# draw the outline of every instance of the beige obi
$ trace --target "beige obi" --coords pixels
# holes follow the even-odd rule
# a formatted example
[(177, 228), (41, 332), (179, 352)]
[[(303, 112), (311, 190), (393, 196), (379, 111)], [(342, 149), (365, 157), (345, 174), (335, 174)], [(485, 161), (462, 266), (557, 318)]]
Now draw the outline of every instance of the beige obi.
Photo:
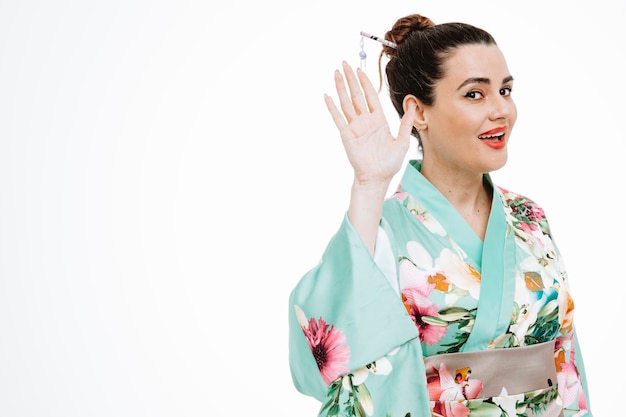
[(499, 407), (510, 414), (515, 410), (513, 415), (526, 413), (530, 417), (563, 417), (563, 405), (558, 393), (557, 381), (554, 357), (554, 341), (522, 347), (494, 349), (472, 352), (455, 353), (436, 355), (424, 358), (433, 416), (449, 415), (451, 408), (466, 407), (471, 410)]

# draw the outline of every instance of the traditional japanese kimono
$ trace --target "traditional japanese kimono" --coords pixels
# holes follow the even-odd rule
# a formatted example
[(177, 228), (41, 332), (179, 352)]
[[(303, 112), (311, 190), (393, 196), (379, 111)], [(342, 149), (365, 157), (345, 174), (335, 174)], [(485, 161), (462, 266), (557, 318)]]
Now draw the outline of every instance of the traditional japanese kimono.
[(492, 208), (484, 241), (480, 239), (444, 196), (420, 174), (420, 161), (409, 162), (396, 193), (385, 201), (373, 258), (346, 217), (326, 249), (320, 263), (302, 277), (289, 298), (290, 340), (290, 367), (296, 389), (321, 401), (319, 416), (369, 416), (382, 417), (473, 416), (487, 417), (516, 416), (591, 416), (584, 369), (572, 319), (574, 307), (568, 288), (568, 278), (542, 209), (529, 199), (493, 185), (488, 174), (483, 177), (493, 188)]

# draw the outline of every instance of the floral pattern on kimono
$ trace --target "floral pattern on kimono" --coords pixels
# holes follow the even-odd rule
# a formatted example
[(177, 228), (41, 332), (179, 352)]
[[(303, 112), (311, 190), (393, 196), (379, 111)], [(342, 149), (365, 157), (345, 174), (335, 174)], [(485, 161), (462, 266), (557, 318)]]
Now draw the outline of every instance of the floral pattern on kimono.
[[(563, 262), (553, 240), (545, 214), (535, 201), (493, 185), (492, 209), (484, 242), (480, 241), (445, 198), (419, 173), (420, 161), (411, 161), (396, 192), (385, 202), (374, 257), (370, 255), (346, 216), (338, 232), (331, 240), (320, 262), (302, 278), (290, 295), (290, 365), (296, 389), (321, 401), (319, 416), (397, 417), (438, 416), (591, 416), (585, 375), (573, 321), (574, 307)], [(505, 353), (548, 346), (547, 359), (556, 378), (547, 378), (549, 383), (519, 392), (509, 392), (506, 372), (502, 371), (502, 383), (494, 384), (491, 377), (481, 381), (471, 367), (460, 364), (450, 370), (444, 358), (491, 351)], [(440, 357), (444, 360), (434, 367), (428, 360)]]

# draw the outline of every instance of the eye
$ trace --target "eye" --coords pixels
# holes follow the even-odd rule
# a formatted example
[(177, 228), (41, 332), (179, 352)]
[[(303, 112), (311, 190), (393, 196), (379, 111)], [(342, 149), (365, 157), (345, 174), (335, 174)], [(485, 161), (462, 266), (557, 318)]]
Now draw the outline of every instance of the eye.
[(481, 92), (474, 90), (472, 91), (470, 91), (465, 94), (465, 97), (469, 98), (473, 100), (477, 100), (483, 97), (483, 95)]
[(510, 87), (504, 87), (499, 90), (500, 95), (505, 96), (510, 96), (512, 92), (512, 88)]

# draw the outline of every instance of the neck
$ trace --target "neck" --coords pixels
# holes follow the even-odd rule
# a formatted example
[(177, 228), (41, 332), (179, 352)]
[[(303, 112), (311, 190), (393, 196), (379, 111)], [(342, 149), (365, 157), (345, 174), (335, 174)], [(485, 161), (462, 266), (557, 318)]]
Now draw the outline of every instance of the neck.
[(483, 173), (454, 172), (438, 169), (433, 169), (427, 165), (423, 165), (421, 171), (422, 175), (431, 182), (456, 209), (459, 213), (470, 225), (482, 240), (484, 237), (490, 212), (493, 190), (489, 182), (485, 180)]
[(491, 196), (491, 187), (489, 183), (484, 180), (484, 175), (481, 173), (460, 172), (456, 173), (438, 169), (433, 169), (424, 163), (420, 171), (423, 176), (432, 184), (455, 206), (469, 206), (481, 204), (487, 196), (490, 202)]

